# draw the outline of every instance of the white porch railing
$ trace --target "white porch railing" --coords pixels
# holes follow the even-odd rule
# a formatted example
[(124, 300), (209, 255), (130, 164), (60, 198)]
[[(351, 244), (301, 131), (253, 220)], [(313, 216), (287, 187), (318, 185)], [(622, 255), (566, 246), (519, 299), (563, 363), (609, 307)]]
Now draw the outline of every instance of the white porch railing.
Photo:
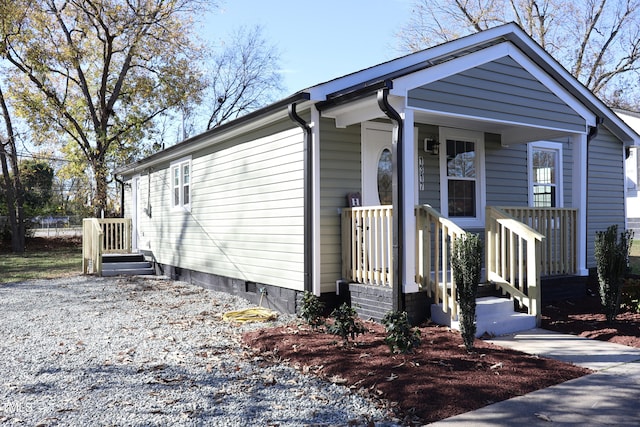
[(457, 288), (452, 276), (451, 253), (452, 245), (456, 238), (466, 232), (450, 220), (441, 216), (439, 212), (428, 205), (416, 206), (415, 212), (416, 216), (417, 242), (416, 249), (416, 280), (432, 299), (435, 304), (442, 304), (443, 311), (449, 312), (455, 317), (458, 313), (458, 306), (456, 298)]
[(485, 231), (486, 235), (486, 266), (487, 280), (495, 284), (495, 286), (527, 308), (529, 314), (535, 315), (537, 324), (540, 324), (541, 312), (540, 283), (541, 265), (540, 261), (541, 243), (545, 236), (521, 222), (501, 209), (487, 206)]
[(392, 227), (392, 206), (373, 206), (371, 207), (363, 207), (343, 208), (342, 213), (342, 255), (343, 277), (357, 283), (366, 283), (379, 286), (392, 287), (394, 281), (392, 263), (392, 244), (393, 240)]
[(540, 274), (544, 276), (563, 275), (571, 275), (577, 273), (577, 209), (569, 208), (540, 208), (518, 207), (501, 207), (503, 211), (546, 237), (541, 243), (541, 269)]
[[(572, 209), (508, 208), (487, 207), (485, 230), (486, 279), (528, 309), (529, 314), (535, 315), (539, 324), (541, 312), (540, 275), (571, 274), (575, 272), (576, 263), (576, 225), (577, 211)], [(343, 278), (354, 282), (387, 287), (392, 287), (394, 282), (392, 263), (392, 206), (344, 208), (342, 212), (342, 254)], [(452, 277), (451, 258), (452, 241), (466, 232), (427, 204), (415, 207), (416, 223), (416, 282), (445, 310), (456, 316), (458, 311), (456, 297), (457, 289)]]
[(102, 274), (102, 255), (106, 253), (131, 253), (131, 219), (127, 218), (102, 219), (92, 218), (87, 218), (83, 220), (83, 242), (82, 249), (83, 255), (82, 260), (83, 270), (83, 274)]

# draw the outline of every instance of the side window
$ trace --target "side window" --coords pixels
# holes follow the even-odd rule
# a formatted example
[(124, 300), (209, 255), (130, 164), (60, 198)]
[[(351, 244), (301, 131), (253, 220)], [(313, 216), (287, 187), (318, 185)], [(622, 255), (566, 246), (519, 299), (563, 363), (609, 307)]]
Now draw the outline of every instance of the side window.
[(182, 208), (188, 210), (190, 209), (191, 197), (191, 158), (183, 159), (172, 163), (170, 168), (171, 172), (172, 192), (172, 207), (177, 208)]
[(544, 142), (529, 143), (528, 152), (529, 174), (529, 204), (533, 207), (562, 207), (562, 144), (558, 143)]
[(448, 217), (455, 220), (461, 226), (471, 226), (482, 225), (484, 218), (483, 212), (485, 203), (484, 188), (484, 137), (483, 133), (455, 129), (441, 128), (440, 132), (441, 190), (441, 199), (442, 213)]

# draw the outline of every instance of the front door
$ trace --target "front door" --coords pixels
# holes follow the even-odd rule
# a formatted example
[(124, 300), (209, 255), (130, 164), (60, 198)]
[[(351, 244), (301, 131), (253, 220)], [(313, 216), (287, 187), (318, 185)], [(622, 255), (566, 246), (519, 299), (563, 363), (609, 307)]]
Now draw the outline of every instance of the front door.
[(363, 206), (392, 205), (392, 154), (391, 150), (392, 138), (392, 125), (383, 123), (368, 122), (363, 124), (362, 135), (362, 152), (361, 156), (362, 164), (362, 202)]

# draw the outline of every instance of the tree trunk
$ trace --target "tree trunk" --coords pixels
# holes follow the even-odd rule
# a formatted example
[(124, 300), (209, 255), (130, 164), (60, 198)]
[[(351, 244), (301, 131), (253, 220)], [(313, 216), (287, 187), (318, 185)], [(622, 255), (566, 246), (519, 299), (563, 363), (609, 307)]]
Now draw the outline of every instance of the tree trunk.
[(0, 143), (0, 161), (5, 187), (5, 195), (7, 206), (8, 217), (11, 233), (12, 251), (15, 252), (20, 253), (24, 252), (24, 244), (20, 245), (20, 239), (16, 238), (19, 236), (19, 231), (15, 201), (15, 189), (10, 175), (10, 171), (8, 166), (6, 153), (4, 148), (4, 144)]
[[(0, 106), (4, 120), (7, 133), (7, 141), (4, 143), (0, 143), (0, 162), (5, 183), (6, 193), (7, 208), (11, 230), (11, 237), (12, 251), (15, 253), (23, 253), (25, 250), (25, 221), (23, 209), (24, 194), (21, 183), (16, 152), (15, 139), (11, 120), (1, 87), (0, 90)], [(14, 173), (12, 177), (7, 160), (8, 156)]]
[(95, 217), (100, 218), (104, 216), (108, 216), (107, 207), (108, 194), (107, 189), (107, 172), (103, 160), (96, 160), (93, 167), (95, 176), (96, 192), (93, 199), (93, 205)]

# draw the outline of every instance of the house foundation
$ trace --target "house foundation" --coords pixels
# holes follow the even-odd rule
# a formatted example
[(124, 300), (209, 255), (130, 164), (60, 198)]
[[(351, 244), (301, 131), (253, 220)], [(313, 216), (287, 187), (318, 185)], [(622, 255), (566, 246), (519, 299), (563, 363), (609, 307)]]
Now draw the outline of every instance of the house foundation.
[[(349, 283), (349, 289), (351, 304), (358, 314), (360, 318), (368, 320), (373, 320), (380, 323), (383, 317), (389, 312), (393, 310), (392, 297), (392, 290), (389, 288), (356, 283)], [(429, 317), (429, 305), (426, 292), (417, 292), (404, 294), (405, 306), (409, 321), (412, 325), (416, 325), (426, 321)]]
[(168, 265), (159, 264), (158, 267), (164, 275), (168, 276), (173, 280), (178, 280), (207, 289), (226, 293), (244, 298), (256, 305), (271, 309), (282, 313), (295, 314), (299, 306), (299, 297), (302, 293), (298, 291), (290, 289), (248, 281), (221, 276)]

